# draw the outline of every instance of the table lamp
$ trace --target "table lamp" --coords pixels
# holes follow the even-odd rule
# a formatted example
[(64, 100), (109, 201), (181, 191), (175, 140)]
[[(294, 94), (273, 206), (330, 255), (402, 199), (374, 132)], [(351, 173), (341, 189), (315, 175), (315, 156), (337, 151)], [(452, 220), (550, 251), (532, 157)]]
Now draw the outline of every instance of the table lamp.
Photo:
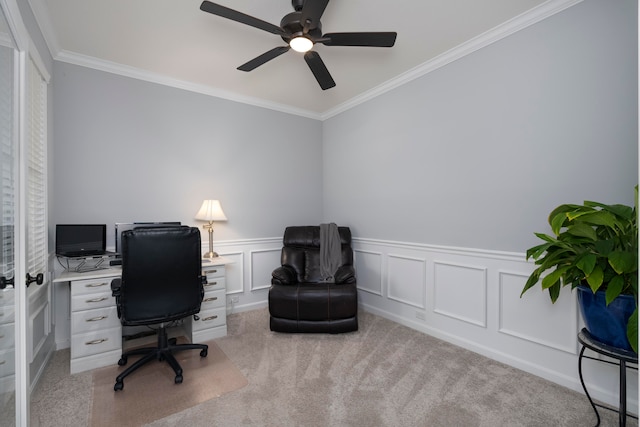
[(213, 258), (218, 257), (217, 253), (213, 251), (213, 221), (226, 221), (227, 219), (218, 200), (204, 200), (200, 209), (196, 214), (195, 219), (209, 222), (202, 227), (209, 232), (209, 252), (203, 255), (203, 258)]

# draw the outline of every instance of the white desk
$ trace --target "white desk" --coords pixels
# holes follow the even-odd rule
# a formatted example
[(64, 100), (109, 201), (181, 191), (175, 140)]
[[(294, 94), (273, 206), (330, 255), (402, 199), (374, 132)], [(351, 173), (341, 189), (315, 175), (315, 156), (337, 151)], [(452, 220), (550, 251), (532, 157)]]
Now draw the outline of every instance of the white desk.
[[(110, 287), (112, 280), (121, 276), (121, 267), (114, 267), (106, 269), (84, 272), (64, 271), (54, 279), (54, 283), (69, 282), (71, 289), (71, 350), (70, 373), (75, 373), (110, 365), (117, 363), (122, 353), (122, 328)], [(219, 256), (211, 261), (203, 259), (202, 269), (207, 278), (205, 293), (198, 320), (194, 321), (190, 318), (185, 319), (184, 325), (187, 338), (194, 342), (202, 342), (227, 335), (226, 316), (226, 299), (225, 266), (233, 261)]]

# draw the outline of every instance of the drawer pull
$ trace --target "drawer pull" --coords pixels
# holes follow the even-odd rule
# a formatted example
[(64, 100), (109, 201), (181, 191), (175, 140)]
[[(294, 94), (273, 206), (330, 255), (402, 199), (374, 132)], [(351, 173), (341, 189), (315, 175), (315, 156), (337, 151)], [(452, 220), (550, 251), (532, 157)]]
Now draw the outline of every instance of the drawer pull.
[(0, 365), (4, 365), (6, 362), (7, 361), (4, 360), (0, 361)]
[(88, 284), (84, 286), (86, 287), (89, 288), (92, 288), (104, 286), (108, 284), (107, 282), (103, 282), (101, 283)]
[(216, 315), (212, 315), (214, 316), (212, 316), (207, 317), (201, 320), (205, 321), (208, 321), (217, 319), (218, 316)]
[(213, 281), (215, 282), (210, 282), (204, 286), (214, 286), (218, 284), (218, 282), (217, 282)]
[(0, 335), (0, 339), (4, 339), (5, 337), (4, 333), (3, 335)]
[(108, 338), (101, 338), (103, 339), (98, 339), (91, 341), (85, 343), (85, 345), (93, 345), (100, 344), (104, 342), (108, 341)]
[(219, 298), (217, 297), (212, 297), (204, 299), (203, 303), (204, 302), (216, 301)]
[(101, 316), (100, 316), (92, 318), (86, 319), (86, 322), (93, 322), (103, 320), (108, 318), (108, 316), (103, 316), (105, 315)]
[(86, 300), (87, 303), (95, 303), (104, 301), (108, 299), (110, 297), (99, 297), (101, 298), (97, 298)]
[(209, 270), (208, 273), (217, 273), (218, 270)]

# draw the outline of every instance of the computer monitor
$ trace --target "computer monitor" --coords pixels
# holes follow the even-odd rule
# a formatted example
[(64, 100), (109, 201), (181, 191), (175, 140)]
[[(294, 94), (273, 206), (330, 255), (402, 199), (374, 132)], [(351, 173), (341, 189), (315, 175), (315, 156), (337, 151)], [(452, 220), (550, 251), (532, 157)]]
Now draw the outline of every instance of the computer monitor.
[(121, 236), (122, 232), (133, 229), (143, 227), (143, 228), (162, 227), (171, 227), (180, 226), (181, 222), (178, 221), (174, 222), (144, 222), (122, 223), (115, 223), (115, 251), (119, 254), (121, 254)]
[(78, 256), (84, 253), (91, 255), (100, 252), (105, 252), (106, 246), (106, 224), (56, 224), (56, 254), (64, 256)]

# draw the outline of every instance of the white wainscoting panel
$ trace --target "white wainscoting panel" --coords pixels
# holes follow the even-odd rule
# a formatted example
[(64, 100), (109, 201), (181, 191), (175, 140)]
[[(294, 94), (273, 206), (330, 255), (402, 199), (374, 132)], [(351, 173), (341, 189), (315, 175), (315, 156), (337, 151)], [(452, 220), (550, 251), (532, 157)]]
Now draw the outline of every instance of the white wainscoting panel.
[(358, 289), (375, 295), (382, 296), (383, 292), (382, 260), (383, 260), (382, 254), (378, 252), (358, 250), (354, 250), (355, 257), (354, 262), (357, 269), (357, 285)]
[[(520, 294), (535, 265), (525, 260), (525, 254), (466, 248), (445, 247), (407, 242), (387, 241), (354, 237), (353, 242), (361, 308), (404, 325), (544, 378), (583, 394), (577, 371), (577, 333), (582, 326), (574, 293), (565, 288), (556, 304), (551, 304), (548, 293), (532, 288), (520, 299)], [(617, 407), (618, 392), (616, 367), (601, 363), (592, 363), (588, 365), (589, 375), (585, 379), (592, 398)], [(628, 410), (638, 414), (638, 372), (629, 370), (627, 375), (628, 391)], [(378, 293), (376, 287), (379, 276), (387, 288)]]
[(387, 269), (388, 273), (387, 278), (388, 287), (387, 294), (389, 299), (422, 309), (425, 309), (426, 297), (426, 286), (425, 281), (426, 277), (425, 264), (425, 260), (417, 258), (394, 254), (389, 254), (387, 260), (388, 265)]
[(219, 252), (220, 255), (232, 260), (233, 262), (225, 266), (225, 274), (226, 294), (233, 294), (244, 292), (244, 253), (236, 251), (237, 252)]
[(251, 271), (251, 291), (269, 289), (271, 285), (271, 273), (280, 263), (281, 247), (276, 248), (256, 250), (251, 251), (251, 261), (250, 265)]
[(487, 269), (483, 267), (478, 267), (435, 261), (434, 266), (434, 312), (482, 327), (486, 327), (487, 311)]
[(500, 271), (499, 275), (500, 297), (500, 321), (499, 332), (573, 354), (577, 354), (577, 305), (575, 296), (564, 292), (560, 296), (555, 304), (551, 304), (548, 292), (542, 292), (539, 285), (529, 290), (521, 297), (519, 297), (529, 275)]
[(229, 241), (220, 241), (216, 242), (217, 251), (222, 255), (233, 260), (235, 263), (226, 265), (227, 311), (230, 314), (235, 312), (251, 310), (267, 306), (268, 292), (270, 286), (271, 272), (280, 265), (280, 253), (282, 246), (282, 237), (274, 238), (253, 239)]

